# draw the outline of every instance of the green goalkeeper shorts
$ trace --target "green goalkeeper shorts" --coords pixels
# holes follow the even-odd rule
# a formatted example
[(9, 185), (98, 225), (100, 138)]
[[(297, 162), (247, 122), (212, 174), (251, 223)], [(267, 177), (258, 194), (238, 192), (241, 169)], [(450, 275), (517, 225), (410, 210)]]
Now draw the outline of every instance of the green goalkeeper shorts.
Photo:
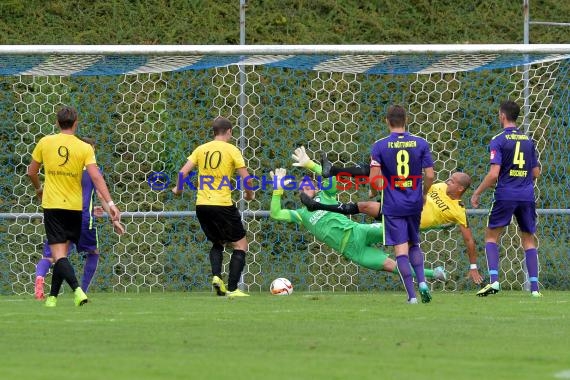
[(378, 247), (373, 245), (382, 243), (383, 237), (383, 230), (381, 222), (371, 224), (359, 224), (354, 227), (342, 252), (343, 256), (361, 266), (374, 270), (382, 270), (386, 259), (388, 258), (388, 254)]

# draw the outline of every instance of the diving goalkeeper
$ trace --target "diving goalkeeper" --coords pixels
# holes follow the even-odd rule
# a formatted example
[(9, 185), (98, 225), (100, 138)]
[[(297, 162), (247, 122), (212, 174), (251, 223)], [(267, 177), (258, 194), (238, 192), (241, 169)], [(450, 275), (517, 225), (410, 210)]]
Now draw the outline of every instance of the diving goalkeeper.
[[(344, 257), (363, 267), (378, 271), (384, 271), (398, 274), (396, 262), (388, 257), (387, 253), (373, 244), (379, 244), (383, 240), (381, 223), (365, 224), (357, 223), (346, 217), (339, 214), (325, 211), (317, 211), (313, 212), (304, 207), (300, 209), (292, 210), (281, 208), (281, 198), (284, 192), (281, 187), (283, 179), (286, 175), (286, 170), (278, 167), (271, 175), (277, 184), (272, 196), (270, 210), (270, 215), (273, 219), (302, 225), (314, 235), (316, 239), (338, 252)], [(337, 204), (336, 193), (336, 179), (331, 177), (332, 187), (329, 182), (322, 185), (327, 189), (318, 193), (318, 200), (326, 204)], [(298, 161), (293, 165), (307, 168), (318, 174), (321, 174), (321, 167), (309, 159), (305, 152), (304, 156), (293, 157)], [(426, 277), (446, 281), (446, 273), (442, 267), (438, 267), (432, 270), (425, 269)], [(316, 196), (318, 190), (315, 184), (308, 184), (300, 189), (302, 193), (312, 197)]]

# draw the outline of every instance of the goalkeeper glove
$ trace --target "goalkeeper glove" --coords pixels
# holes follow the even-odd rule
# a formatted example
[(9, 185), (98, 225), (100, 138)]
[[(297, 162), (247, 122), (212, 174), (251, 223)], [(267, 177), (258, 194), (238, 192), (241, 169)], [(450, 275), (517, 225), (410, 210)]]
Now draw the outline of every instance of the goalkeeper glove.
[(286, 177), (286, 169), (282, 168), (276, 168), (275, 171), (270, 171), (270, 175), (274, 180), (275, 186), (274, 190), (283, 190), (283, 185), (287, 185), (292, 181), (289, 179), (285, 179), (287, 180), (283, 181), (284, 177)]
[(315, 162), (310, 159), (305, 150), (305, 146), (301, 146), (295, 150), (291, 157), (297, 162), (293, 162), (293, 166), (302, 167), (311, 170), (315, 167)]

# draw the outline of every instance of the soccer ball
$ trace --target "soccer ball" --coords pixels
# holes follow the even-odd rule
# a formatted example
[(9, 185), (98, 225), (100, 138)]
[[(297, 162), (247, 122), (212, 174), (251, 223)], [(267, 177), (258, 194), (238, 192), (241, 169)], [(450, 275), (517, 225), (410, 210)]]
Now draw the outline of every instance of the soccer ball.
[(271, 294), (276, 295), (288, 295), (292, 294), (293, 290), (293, 286), (289, 280), (285, 278), (277, 278), (271, 283), (270, 290)]

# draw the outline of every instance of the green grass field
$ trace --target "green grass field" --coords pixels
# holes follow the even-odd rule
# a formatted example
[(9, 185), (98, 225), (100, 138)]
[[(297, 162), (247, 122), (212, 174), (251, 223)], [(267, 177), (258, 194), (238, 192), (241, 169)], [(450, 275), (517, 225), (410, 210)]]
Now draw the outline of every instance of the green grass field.
[(300, 379), (470, 379), (481, 378), (506, 379), (543, 379), (570, 378), (570, 292), (546, 292), (543, 299), (531, 299), (526, 292), (505, 292), (485, 298), (477, 298), (471, 293), (435, 293), (431, 304), (407, 305), (404, 293), (295, 293), (287, 298), (253, 292), (252, 297), (232, 300), (205, 293), (114, 294), (92, 293), (90, 303), (81, 308), (74, 307), (70, 293), (60, 295), (57, 308), (48, 309), (30, 297), (0, 296), (0, 380), (49, 379)]

